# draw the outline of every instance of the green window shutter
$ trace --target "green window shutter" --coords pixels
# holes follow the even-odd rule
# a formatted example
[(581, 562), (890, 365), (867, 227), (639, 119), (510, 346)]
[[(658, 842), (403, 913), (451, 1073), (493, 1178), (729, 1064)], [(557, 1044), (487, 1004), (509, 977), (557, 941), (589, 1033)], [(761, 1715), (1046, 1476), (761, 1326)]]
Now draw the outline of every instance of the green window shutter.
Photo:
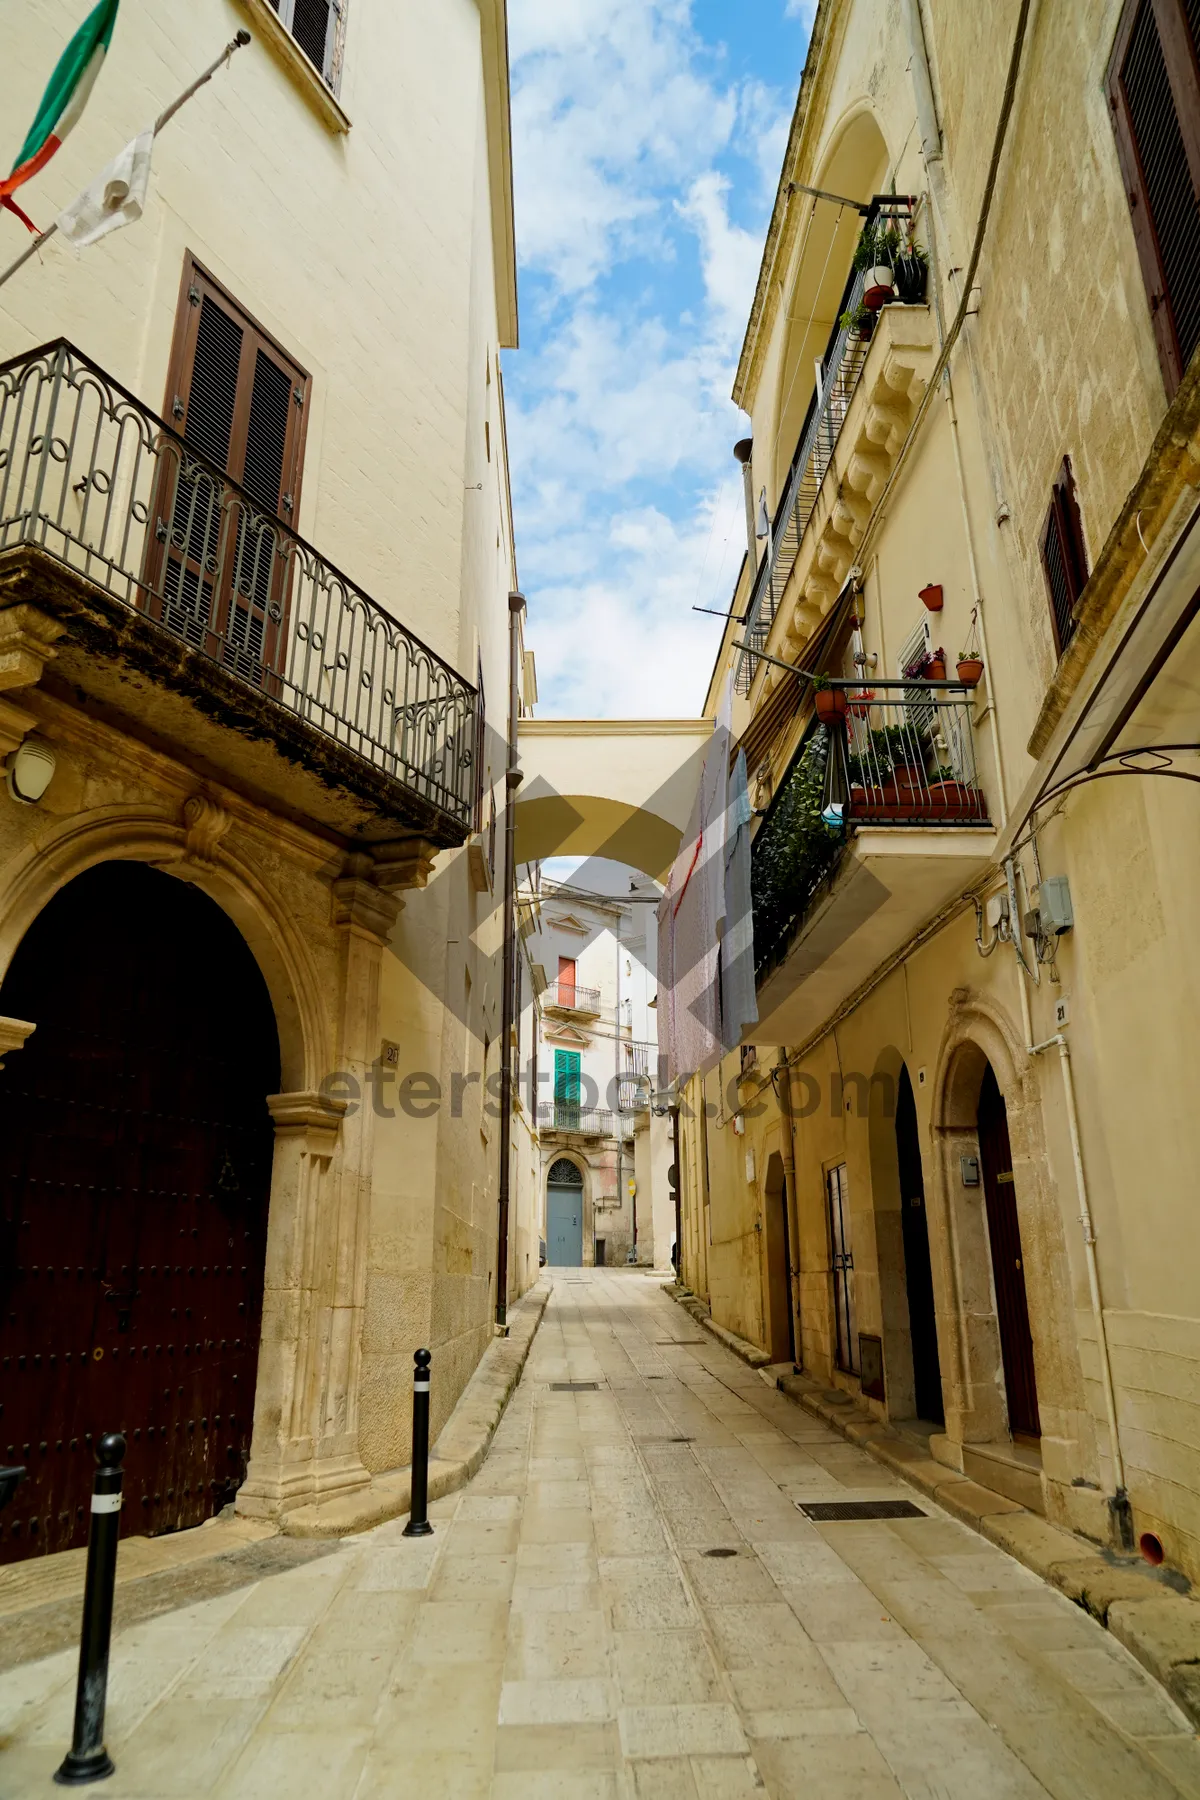
[(555, 1050), (554, 1095), (557, 1102), (578, 1106), (580, 1101), (581, 1083), (581, 1053), (559, 1050)]

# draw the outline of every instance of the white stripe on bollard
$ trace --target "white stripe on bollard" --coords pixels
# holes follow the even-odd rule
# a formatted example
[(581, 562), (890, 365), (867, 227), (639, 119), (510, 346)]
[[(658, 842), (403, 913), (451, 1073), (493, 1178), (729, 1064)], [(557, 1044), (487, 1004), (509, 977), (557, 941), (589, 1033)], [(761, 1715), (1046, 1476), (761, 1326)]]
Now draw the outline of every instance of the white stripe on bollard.
[(91, 1513), (96, 1514), (105, 1514), (118, 1512), (122, 1505), (122, 1497), (121, 1493), (107, 1494), (99, 1494), (93, 1493), (91, 1501)]

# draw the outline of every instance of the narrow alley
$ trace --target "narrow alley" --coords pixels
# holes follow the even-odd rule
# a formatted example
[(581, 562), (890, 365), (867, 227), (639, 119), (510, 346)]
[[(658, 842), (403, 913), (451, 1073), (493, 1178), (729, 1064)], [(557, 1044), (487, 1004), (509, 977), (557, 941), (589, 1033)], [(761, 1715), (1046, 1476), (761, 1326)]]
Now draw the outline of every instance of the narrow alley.
[[(405, 1542), (400, 1520), (330, 1547), (290, 1571), (159, 1616), (116, 1635), (108, 1726), (113, 1796), (362, 1800), (409, 1794), (461, 1800), (738, 1800), (758, 1794), (819, 1800), (1106, 1800), (1167, 1800), (1200, 1793), (1200, 1748), (1184, 1717), (1117, 1642), (1070, 1602), (787, 1400), (707, 1335), (644, 1274), (559, 1270), (544, 1321), (484, 1466), (466, 1490), (434, 1505), (435, 1536)], [(6, 1674), (0, 1706), (0, 1792), (6, 1800), (44, 1791), (70, 1737), (75, 1651), (67, 1650)], [(817, 1502), (909, 1500), (914, 1516), (814, 1524), (801, 1509)]]

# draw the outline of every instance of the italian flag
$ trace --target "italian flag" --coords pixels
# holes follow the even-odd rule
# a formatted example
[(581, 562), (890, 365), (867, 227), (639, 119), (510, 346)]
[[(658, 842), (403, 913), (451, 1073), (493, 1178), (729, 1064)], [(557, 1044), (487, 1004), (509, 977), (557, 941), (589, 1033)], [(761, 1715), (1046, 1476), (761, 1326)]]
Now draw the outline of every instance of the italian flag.
[(33, 123), (10, 174), (0, 182), (0, 205), (18, 214), (31, 229), (35, 229), (11, 198), (12, 193), (46, 165), (81, 116), (104, 61), (115, 26), (119, 0), (100, 0), (71, 40), (58, 63), (43, 96)]

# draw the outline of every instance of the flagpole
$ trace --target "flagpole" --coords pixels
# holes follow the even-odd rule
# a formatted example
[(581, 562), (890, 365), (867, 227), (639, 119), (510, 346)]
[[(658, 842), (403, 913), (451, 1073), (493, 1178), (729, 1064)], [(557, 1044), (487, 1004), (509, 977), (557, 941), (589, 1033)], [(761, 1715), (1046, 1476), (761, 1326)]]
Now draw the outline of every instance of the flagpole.
[[(251, 42), (251, 34), (243, 27), (226, 46), (221, 55), (174, 100), (157, 118), (154, 128), (155, 137), (174, 116), (230, 59), (237, 50)], [(55, 223), (33, 239), (20, 256), (0, 274), (1, 287), (57, 233), (59, 226)]]

